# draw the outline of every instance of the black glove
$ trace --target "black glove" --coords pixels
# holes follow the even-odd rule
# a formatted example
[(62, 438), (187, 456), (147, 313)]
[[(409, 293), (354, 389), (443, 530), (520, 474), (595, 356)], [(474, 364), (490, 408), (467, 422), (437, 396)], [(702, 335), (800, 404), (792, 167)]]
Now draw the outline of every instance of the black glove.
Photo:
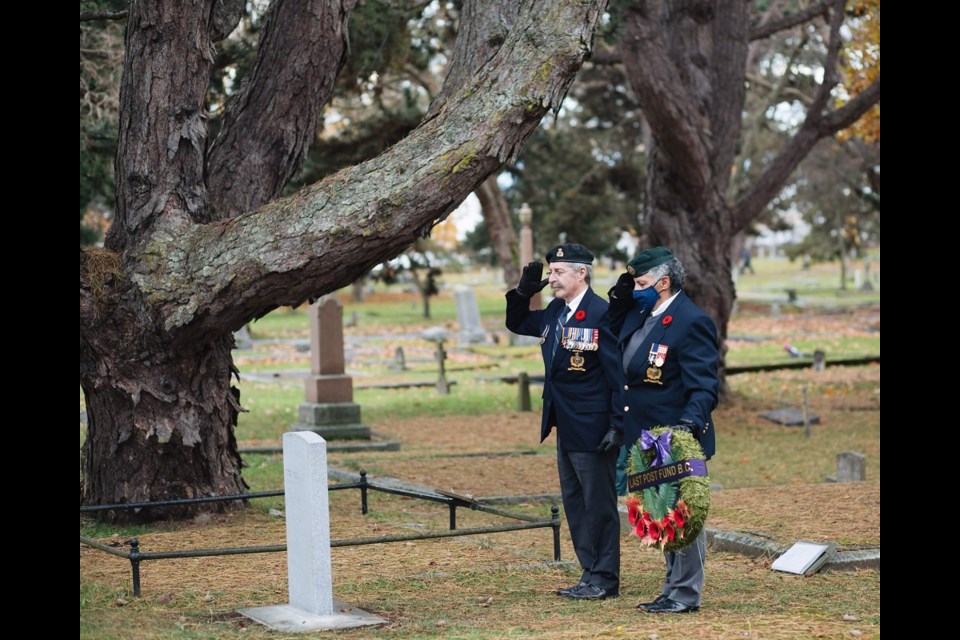
[(696, 435), (696, 426), (691, 420), (687, 419), (680, 419), (677, 424), (672, 427), (675, 430), (684, 431), (692, 435)]
[(542, 279), (543, 267), (543, 263), (538, 261), (532, 262), (523, 268), (520, 280), (516, 290), (519, 295), (527, 297), (531, 297), (536, 293), (541, 291), (547, 284), (550, 279)]
[(619, 277), (616, 284), (609, 292), (609, 298), (616, 299), (625, 302), (632, 301), (632, 293), (635, 288), (635, 280), (633, 276), (628, 273), (622, 273)]
[(615, 449), (619, 449), (623, 440), (621, 431), (613, 427), (611, 427), (602, 438), (596, 450), (599, 453), (605, 453)]

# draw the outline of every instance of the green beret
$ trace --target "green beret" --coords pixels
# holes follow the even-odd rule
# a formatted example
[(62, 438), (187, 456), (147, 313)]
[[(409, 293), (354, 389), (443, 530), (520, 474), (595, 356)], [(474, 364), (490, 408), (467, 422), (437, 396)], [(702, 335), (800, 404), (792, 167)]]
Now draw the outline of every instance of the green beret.
[(586, 247), (581, 244), (575, 243), (566, 243), (553, 248), (546, 255), (546, 259), (548, 263), (559, 262), (593, 264), (594, 256)]
[(659, 246), (639, 252), (633, 259), (628, 262), (627, 271), (632, 276), (637, 277), (647, 273), (654, 268), (670, 261), (673, 257), (671, 252), (665, 247)]

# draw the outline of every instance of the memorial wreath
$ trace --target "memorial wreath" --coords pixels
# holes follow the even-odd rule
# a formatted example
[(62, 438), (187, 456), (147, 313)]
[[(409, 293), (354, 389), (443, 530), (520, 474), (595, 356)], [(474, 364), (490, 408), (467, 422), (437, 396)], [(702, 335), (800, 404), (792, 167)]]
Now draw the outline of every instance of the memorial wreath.
[(707, 474), (704, 454), (698, 442), (689, 432), (664, 427), (642, 432), (642, 437), (630, 447), (628, 463), (628, 497), (626, 503), (633, 534), (639, 537), (642, 544), (661, 547), (665, 551), (675, 551), (693, 543), (702, 531), (710, 503), (710, 482)]

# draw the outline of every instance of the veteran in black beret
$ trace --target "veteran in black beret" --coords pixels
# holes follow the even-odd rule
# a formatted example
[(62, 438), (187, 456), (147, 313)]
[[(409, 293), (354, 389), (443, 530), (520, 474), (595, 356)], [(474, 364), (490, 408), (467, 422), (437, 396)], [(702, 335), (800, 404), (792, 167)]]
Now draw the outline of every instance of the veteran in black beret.
[[(610, 291), (610, 325), (617, 338), (621, 366), (625, 376), (623, 389), (624, 433), (626, 445), (630, 446), (641, 438), (642, 432), (660, 426), (668, 426), (689, 432), (699, 441), (708, 460), (715, 453), (715, 429), (711, 414), (717, 404), (719, 391), (717, 330), (713, 321), (682, 291), (686, 276), (683, 264), (665, 247), (659, 246), (639, 252), (628, 264), (626, 271)], [(699, 610), (704, 579), (705, 534), (701, 533), (696, 542), (676, 552), (665, 552), (666, 576), (660, 593), (653, 601), (640, 603), (637, 608), (650, 613), (687, 613)]]
[[(543, 279), (543, 263), (533, 262), (524, 267), (518, 286), (506, 294), (506, 327), (516, 334), (539, 337), (545, 371), (541, 433), (541, 443), (556, 428), (558, 470), (565, 513), (574, 547), (582, 572), (577, 584), (558, 590), (558, 595), (581, 600), (598, 600), (619, 595), (620, 528), (615, 485), (615, 464), (622, 440), (623, 402), (620, 397), (619, 354), (614, 337), (605, 324), (608, 303), (590, 289), (593, 255), (583, 244), (565, 243), (555, 247), (546, 254), (548, 277)], [(530, 298), (549, 284), (555, 298), (542, 310), (530, 310)]]

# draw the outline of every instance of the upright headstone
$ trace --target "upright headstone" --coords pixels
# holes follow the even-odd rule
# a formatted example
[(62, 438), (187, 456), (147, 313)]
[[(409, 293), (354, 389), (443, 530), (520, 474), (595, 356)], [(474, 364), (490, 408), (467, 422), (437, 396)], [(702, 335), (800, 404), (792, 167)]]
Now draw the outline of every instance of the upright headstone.
[(866, 478), (866, 458), (864, 454), (853, 452), (842, 452), (837, 455), (837, 469), (836, 482), (851, 482), (864, 481)]
[(330, 548), (328, 487), (327, 476), (326, 441), (313, 432), (287, 432), (283, 436), (284, 481), (289, 599), (291, 605), (317, 615), (327, 615), (333, 613), (332, 572)]
[(821, 371), (825, 370), (826, 364), (825, 355), (825, 351), (818, 349), (814, 351), (813, 358), (813, 367), (815, 371)]
[(460, 327), (459, 339), (462, 344), (474, 344), (486, 342), (486, 333), (483, 327), (475, 294), (472, 289), (464, 285), (457, 285), (454, 293), (458, 323)]
[(370, 428), (361, 422), (359, 405), (352, 402), (352, 377), (345, 375), (342, 307), (335, 297), (326, 296), (309, 308), (311, 328), (311, 374), (305, 381), (306, 401), (299, 406), (299, 421), (292, 426), (293, 431), (311, 430), (327, 439), (350, 438), (370, 439)]
[(310, 631), (320, 629), (347, 628), (385, 623), (385, 621), (364, 611), (336, 602), (333, 598), (326, 449), (326, 441), (313, 432), (288, 432), (283, 437), (284, 474), (289, 604), (242, 609), (240, 613), (271, 628), (283, 631)]

